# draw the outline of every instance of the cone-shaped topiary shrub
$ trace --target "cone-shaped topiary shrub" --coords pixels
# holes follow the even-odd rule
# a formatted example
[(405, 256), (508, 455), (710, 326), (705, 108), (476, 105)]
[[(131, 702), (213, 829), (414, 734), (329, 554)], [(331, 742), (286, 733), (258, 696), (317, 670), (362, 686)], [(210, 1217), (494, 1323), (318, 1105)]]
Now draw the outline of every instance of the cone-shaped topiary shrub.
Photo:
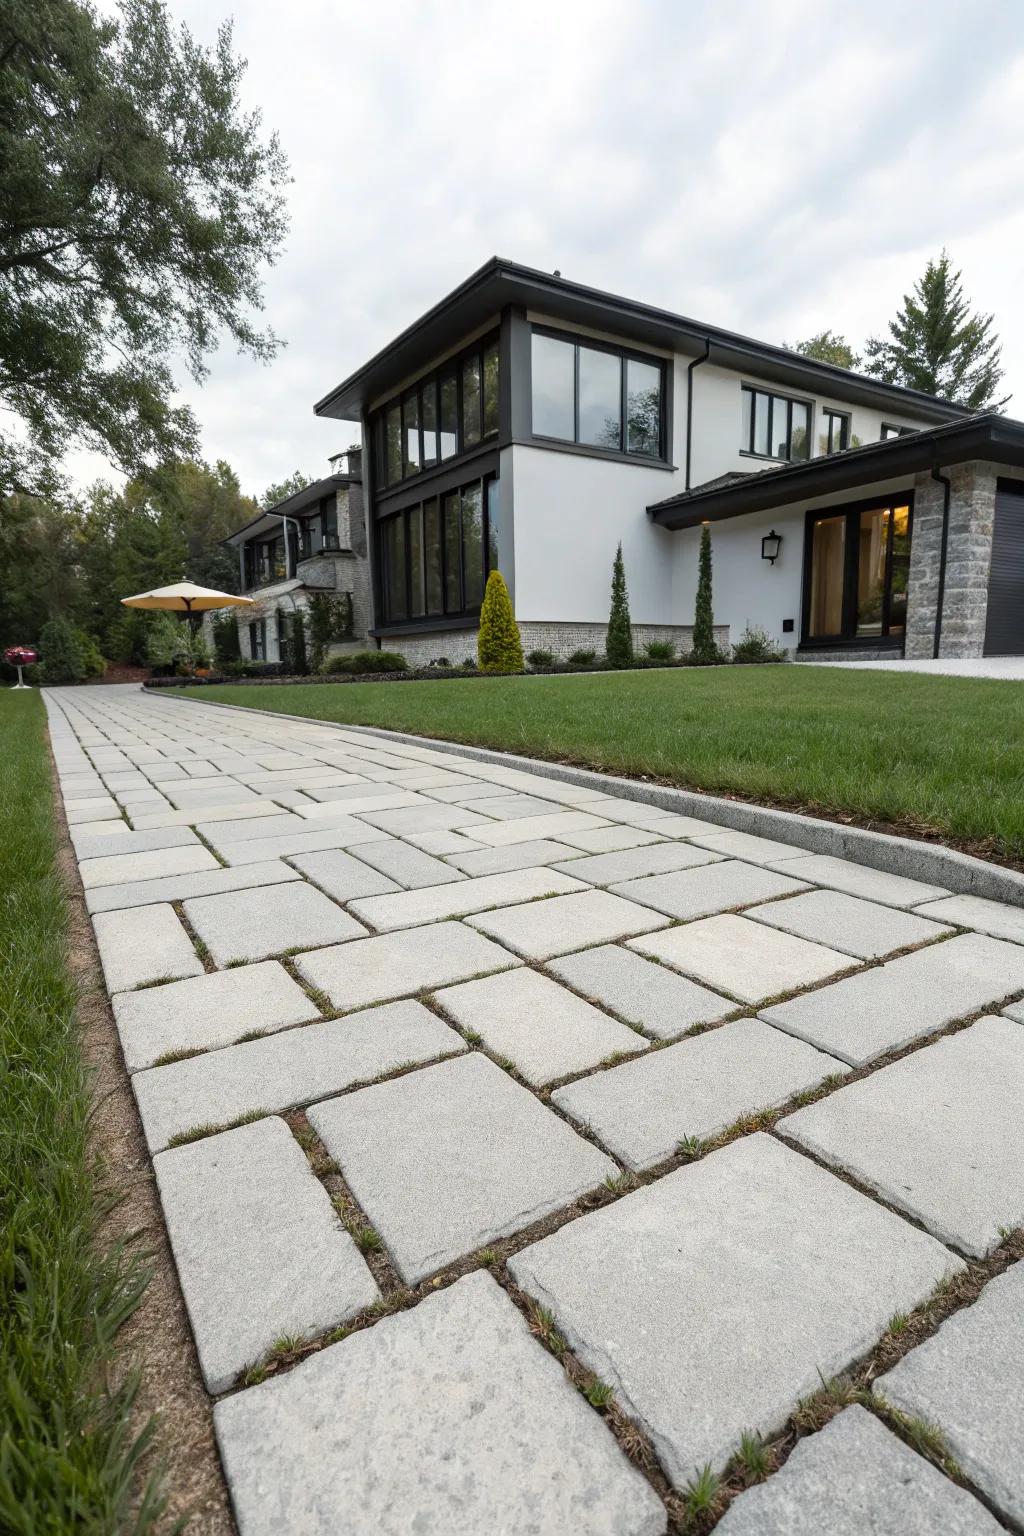
[(691, 659), (699, 663), (714, 663), (722, 659), (714, 638), (712, 592), (712, 555), (710, 529), (705, 523), (701, 531), (699, 554), (699, 570), (692, 644)]
[(480, 617), (478, 641), (478, 667), (483, 672), (515, 672), (524, 670), (524, 661), (520, 637), (506, 583), (499, 571), (493, 570), (488, 577)]
[(630, 615), (621, 543), (619, 543), (614, 561), (611, 591), (611, 604), (606, 643), (607, 660), (614, 666), (627, 667), (632, 664), (634, 657)]

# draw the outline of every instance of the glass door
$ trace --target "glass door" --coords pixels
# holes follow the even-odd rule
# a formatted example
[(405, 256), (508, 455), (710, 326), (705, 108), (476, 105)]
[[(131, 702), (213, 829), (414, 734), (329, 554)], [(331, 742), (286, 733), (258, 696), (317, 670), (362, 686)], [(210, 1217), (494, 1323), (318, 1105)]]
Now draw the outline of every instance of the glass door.
[(909, 498), (864, 503), (808, 514), (805, 563), (803, 643), (812, 645), (898, 641), (905, 633), (911, 537), (911, 507)]

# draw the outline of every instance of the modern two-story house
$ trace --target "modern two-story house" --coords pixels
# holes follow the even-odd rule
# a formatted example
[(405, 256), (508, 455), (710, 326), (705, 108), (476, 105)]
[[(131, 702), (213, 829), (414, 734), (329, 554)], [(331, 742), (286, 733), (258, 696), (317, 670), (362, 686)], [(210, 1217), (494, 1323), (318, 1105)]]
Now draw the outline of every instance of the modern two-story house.
[[(692, 630), (701, 524), (711, 525), (715, 618), (722, 644), (757, 626), (795, 656), (971, 656), (1024, 652), (1024, 425), (1001, 416), (970, 414), (945, 401), (887, 384), (704, 324), (494, 258), (318, 402), (316, 414), (360, 425), (364, 447), (360, 489), (366, 536), (365, 627), (359, 634), (420, 662), (473, 655), (485, 577), (497, 565), (511, 590), (525, 649), (603, 649), (613, 555), (622, 542), (636, 642), (670, 637), (685, 651)], [(236, 535), (244, 550), (259, 531)]]

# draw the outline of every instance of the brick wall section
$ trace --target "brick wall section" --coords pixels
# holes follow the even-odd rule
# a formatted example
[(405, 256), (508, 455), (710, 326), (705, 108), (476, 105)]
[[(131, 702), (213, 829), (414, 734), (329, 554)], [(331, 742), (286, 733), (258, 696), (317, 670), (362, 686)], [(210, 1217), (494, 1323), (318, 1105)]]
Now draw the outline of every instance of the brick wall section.
[[(991, 463), (974, 461), (948, 468), (951, 490), (940, 656), (951, 658), (979, 657), (983, 655), (995, 505), (996, 469)], [(924, 473), (916, 477), (906, 650), (907, 659), (930, 658), (933, 654), (941, 548), (943, 486)]]

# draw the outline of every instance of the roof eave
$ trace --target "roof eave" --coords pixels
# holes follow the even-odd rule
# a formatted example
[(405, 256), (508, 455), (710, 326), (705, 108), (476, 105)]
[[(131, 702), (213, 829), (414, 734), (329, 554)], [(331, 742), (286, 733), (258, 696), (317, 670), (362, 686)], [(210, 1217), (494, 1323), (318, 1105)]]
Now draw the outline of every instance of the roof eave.
[(978, 458), (1011, 465), (1024, 465), (1024, 424), (990, 414), (900, 438), (756, 474), (741, 482), (702, 493), (698, 490), (649, 505), (647, 510), (653, 522), (669, 530), (679, 530), (807, 500), (824, 495)]

